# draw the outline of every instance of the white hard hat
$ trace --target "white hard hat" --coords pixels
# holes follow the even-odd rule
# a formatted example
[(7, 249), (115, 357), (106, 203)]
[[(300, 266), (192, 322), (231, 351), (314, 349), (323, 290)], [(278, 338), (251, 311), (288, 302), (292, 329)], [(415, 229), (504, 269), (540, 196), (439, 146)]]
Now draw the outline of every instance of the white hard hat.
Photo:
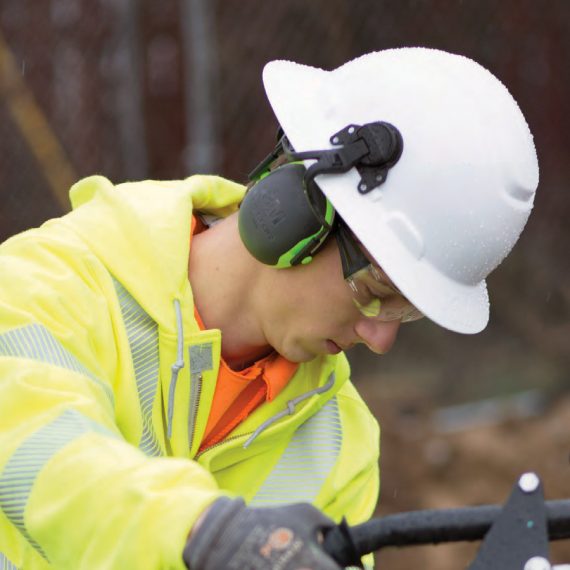
[(332, 148), (330, 137), (351, 123), (359, 125), (382, 120), (397, 126), (403, 137), (403, 153), (384, 184), (364, 195), (357, 191), (360, 176), (355, 168), (344, 174), (319, 175), (315, 180), (342, 218), (400, 290), (427, 317), (447, 329), (463, 333), (479, 333), (488, 323), (489, 307), (485, 278), (513, 248), (530, 214), (538, 181), (538, 164), (532, 136), (518, 106), (503, 84), (482, 66), (465, 57), (425, 48), (401, 48), (366, 54), (330, 72), (287, 61), (272, 61), (266, 65), (262, 76), (269, 101), (295, 152)]

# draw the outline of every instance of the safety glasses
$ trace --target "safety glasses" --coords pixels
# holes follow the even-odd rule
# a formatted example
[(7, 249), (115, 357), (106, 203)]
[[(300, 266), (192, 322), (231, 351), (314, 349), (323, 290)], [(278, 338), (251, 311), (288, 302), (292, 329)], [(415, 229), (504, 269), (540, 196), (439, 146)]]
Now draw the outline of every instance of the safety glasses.
[(390, 321), (399, 320), (403, 323), (419, 320), (424, 316), (416, 307), (409, 302), (379, 267), (371, 263), (351, 276), (346, 280), (351, 290), (355, 305), (364, 316), (386, 322)]
[(364, 316), (386, 322), (399, 320), (403, 323), (421, 319), (424, 315), (406, 299), (381, 268), (371, 261), (356, 238), (343, 222), (340, 222), (335, 234), (342, 262), (344, 278), (350, 288), (355, 305)]

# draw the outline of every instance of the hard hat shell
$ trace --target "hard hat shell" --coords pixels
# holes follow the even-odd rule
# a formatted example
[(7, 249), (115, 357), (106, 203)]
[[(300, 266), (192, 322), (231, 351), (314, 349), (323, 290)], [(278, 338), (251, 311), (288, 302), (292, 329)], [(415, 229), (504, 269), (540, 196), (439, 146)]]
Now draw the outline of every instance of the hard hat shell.
[(427, 317), (447, 329), (463, 333), (479, 333), (488, 323), (489, 307), (485, 277), (504, 259), (519, 237), (531, 211), (538, 180), (538, 164), (532, 136), (519, 107), (504, 85), (486, 69), (466, 57), (426, 48), (401, 48), (366, 54), (330, 72), (280, 59), (267, 64), (262, 75), (268, 99), (280, 124), (296, 151), (334, 148), (329, 139), (335, 133), (350, 124), (386, 121), (396, 126), (403, 136), (404, 150), (398, 163), (389, 171), (386, 183), (364, 195), (356, 190), (360, 177), (355, 167), (345, 174), (318, 175), (316, 181), (342, 218), (401, 291)]

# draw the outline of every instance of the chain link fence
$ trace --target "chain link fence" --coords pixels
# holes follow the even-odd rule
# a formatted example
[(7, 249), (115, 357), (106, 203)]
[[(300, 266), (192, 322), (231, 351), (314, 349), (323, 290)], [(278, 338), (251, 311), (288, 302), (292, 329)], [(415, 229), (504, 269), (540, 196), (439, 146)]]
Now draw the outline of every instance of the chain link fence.
[(357, 349), (352, 356), (355, 379), (368, 391), (377, 384), (385, 401), (419, 397), (439, 405), (539, 388), (555, 398), (568, 388), (570, 321), (570, 193), (570, 115), (566, 109), (570, 94), (570, 3), (566, 0), (362, 0), (290, 0), (283, 2), (200, 0), (0, 0), (0, 240), (68, 210), (67, 188), (78, 178), (99, 172), (115, 182), (131, 179), (184, 177), (196, 172), (216, 173), (241, 182), (273, 145), (277, 125), (264, 96), (260, 74), (265, 61), (281, 58), (331, 69), (367, 51), (417, 44), (471, 56), (501, 78), (519, 102), (535, 136), (541, 170), (541, 184), (532, 218), (514, 252), (491, 280), (492, 322), (486, 331), (474, 338), (454, 335), (425, 322), (401, 330), (401, 341), (389, 358), (373, 359)]

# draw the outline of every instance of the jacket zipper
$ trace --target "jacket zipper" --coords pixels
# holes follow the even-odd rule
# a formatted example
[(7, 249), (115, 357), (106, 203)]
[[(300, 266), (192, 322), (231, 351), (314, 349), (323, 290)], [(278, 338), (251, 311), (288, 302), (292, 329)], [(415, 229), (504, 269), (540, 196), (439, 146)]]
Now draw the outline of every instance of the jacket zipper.
[(252, 431), (247, 433), (236, 435), (228, 437), (222, 441), (216, 443), (197, 453), (193, 460), (199, 459), (203, 455), (213, 449), (221, 446), (232, 441), (252, 435), (254, 432)]
[(201, 393), (202, 386), (203, 374), (200, 373), (191, 379), (190, 409), (188, 427), (188, 436), (189, 448), (191, 449), (193, 445), (193, 441), (195, 433), (197, 415)]

